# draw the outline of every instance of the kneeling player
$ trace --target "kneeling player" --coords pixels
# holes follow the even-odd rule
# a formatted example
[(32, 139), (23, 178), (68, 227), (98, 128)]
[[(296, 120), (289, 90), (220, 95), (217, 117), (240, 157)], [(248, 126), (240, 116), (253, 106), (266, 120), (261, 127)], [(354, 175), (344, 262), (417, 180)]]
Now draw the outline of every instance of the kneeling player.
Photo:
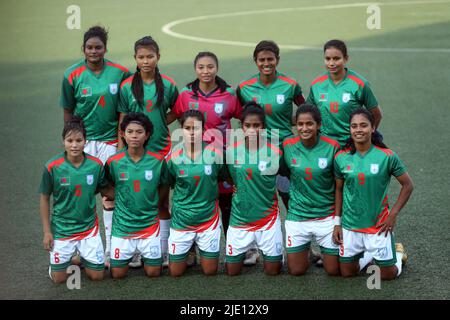
[[(381, 280), (393, 280), (401, 273), (404, 254), (402, 245), (396, 248), (393, 231), (399, 212), (407, 202), (413, 190), (413, 183), (398, 155), (389, 149), (373, 134), (375, 130), (374, 119), (371, 113), (364, 109), (357, 109), (350, 115), (350, 128), (351, 138), (344, 149), (335, 156), (336, 194), (336, 215), (340, 217), (342, 209), (342, 226), (336, 225), (334, 231), (334, 241), (340, 244), (340, 268), (342, 276), (347, 277), (354, 276), (358, 273), (359, 267), (358, 261), (364, 252), (369, 252), (373, 257), (376, 264), (381, 267)], [(393, 174), (401, 185), (401, 190), (396, 202), (390, 211), (387, 197), (390, 180)]]
[[(50, 276), (55, 283), (62, 283), (66, 281), (68, 276), (66, 269), (71, 263), (71, 259), (76, 250), (79, 252), (87, 274), (91, 280), (102, 280), (104, 275), (105, 260), (102, 241), (100, 236), (97, 216), (95, 195), (100, 191), (107, 196), (109, 200), (113, 200), (114, 195), (106, 180), (102, 163), (99, 159), (83, 152), (86, 142), (86, 131), (81, 118), (73, 115), (72, 118), (65, 123), (62, 135), (65, 152), (54, 157), (46, 163), (44, 170), (40, 187), (40, 210), (44, 233), (44, 248), (50, 252)], [(50, 224), (50, 197), (53, 193), (53, 212)]]
[(162, 155), (146, 151), (145, 147), (148, 142), (153, 130), (153, 126), (150, 120), (142, 113), (129, 113), (124, 118), (121, 124), (122, 138), (127, 147), (109, 158), (106, 165), (106, 173), (108, 178), (115, 187), (115, 211), (113, 216), (111, 250), (111, 272), (113, 278), (122, 278), (126, 276), (129, 268), (128, 264), (135, 254), (140, 254), (144, 263), (144, 269), (148, 277), (160, 276), (162, 260), (160, 237), (160, 226), (158, 216), (158, 206), (159, 194), (165, 186), (167, 177), (167, 167)]

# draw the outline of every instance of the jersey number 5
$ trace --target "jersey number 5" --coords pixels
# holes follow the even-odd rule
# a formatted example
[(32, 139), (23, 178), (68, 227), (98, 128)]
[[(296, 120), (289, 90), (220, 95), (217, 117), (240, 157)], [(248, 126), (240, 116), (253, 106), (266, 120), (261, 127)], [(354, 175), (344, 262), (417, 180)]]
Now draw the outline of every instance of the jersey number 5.
[(309, 180), (308, 181), (313, 179), (312, 170), (313, 169), (309, 167), (305, 169), (305, 173), (306, 175), (305, 180)]

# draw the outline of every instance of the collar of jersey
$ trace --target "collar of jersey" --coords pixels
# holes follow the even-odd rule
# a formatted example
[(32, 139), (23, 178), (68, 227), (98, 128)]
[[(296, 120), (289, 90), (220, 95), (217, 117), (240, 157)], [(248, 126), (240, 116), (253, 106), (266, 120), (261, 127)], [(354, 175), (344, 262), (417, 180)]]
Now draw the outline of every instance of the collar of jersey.
[(73, 169), (78, 170), (83, 166), (86, 161), (87, 157), (86, 158), (86, 154), (83, 150), (83, 154), (84, 158), (83, 161), (80, 165), (79, 167), (75, 167), (72, 163), (72, 162), (69, 161), (67, 157), (67, 153), (68, 152), (64, 151), (64, 156), (65, 162), (67, 162), (69, 166), (71, 166)]
[(106, 68), (107, 64), (106, 64), (108, 60), (107, 61), (104, 57), (103, 60), (103, 67), (100, 73), (99, 74), (95, 74), (89, 67), (87, 63), (86, 59), (84, 59), (84, 65), (86, 66), (86, 70), (92, 75), (98, 78), (102, 77), (101, 76), (104, 72)]
[(358, 151), (356, 149), (355, 154), (356, 154), (362, 159), (366, 157), (367, 157), (368, 154), (371, 153), (374, 148), (374, 146), (372, 143), (371, 146), (367, 152), (363, 155)]

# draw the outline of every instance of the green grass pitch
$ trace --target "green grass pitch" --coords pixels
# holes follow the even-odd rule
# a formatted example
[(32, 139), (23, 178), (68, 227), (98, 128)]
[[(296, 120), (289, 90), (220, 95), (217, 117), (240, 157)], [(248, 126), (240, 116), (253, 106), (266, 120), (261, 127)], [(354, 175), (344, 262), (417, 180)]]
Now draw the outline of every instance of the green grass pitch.
[[(7, 299), (444, 299), (450, 299), (449, 271), (450, 179), (449, 123), (450, 89), (449, 67), (450, 55), (450, 1), (406, 1), (383, 0), (381, 7), (381, 30), (369, 30), (366, 26), (367, 8), (349, 0), (286, 0), (212, 1), (200, 0), (178, 1), (173, 0), (137, 1), (76, 1), (81, 9), (81, 30), (68, 30), (66, 9), (73, 1), (27, 0), (19, 1), (7, 0), (0, 3), (0, 35), (3, 40), (0, 52), (0, 130), (1, 134), (0, 233), (0, 298)], [(81, 49), (83, 32), (96, 22), (109, 27), (110, 35), (107, 57), (134, 69), (133, 44), (140, 37), (150, 34), (158, 41), (161, 48), (160, 70), (175, 79), (180, 89), (194, 77), (192, 61), (197, 52), (207, 50), (215, 52), (220, 60), (220, 75), (234, 86), (241, 80), (257, 71), (252, 60), (253, 44), (268, 37), (283, 45), (279, 70), (297, 78), (307, 96), (310, 83), (323, 69), (321, 45), (332, 37), (348, 41), (350, 58), (348, 66), (365, 76), (370, 81), (384, 114), (381, 127), (386, 143), (404, 160), (415, 183), (415, 190), (411, 199), (400, 215), (396, 232), (397, 240), (403, 242), (408, 252), (409, 261), (401, 277), (395, 281), (382, 283), (381, 290), (369, 290), (366, 285), (367, 275), (351, 279), (331, 278), (314, 266), (302, 277), (291, 277), (284, 271), (279, 277), (266, 277), (261, 267), (245, 268), (242, 276), (230, 278), (223, 273), (223, 263), (217, 277), (203, 277), (198, 267), (189, 270), (183, 278), (175, 279), (168, 276), (166, 269), (159, 279), (145, 279), (142, 270), (131, 271), (127, 280), (115, 281), (109, 278), (100, 283), (91, 283), (83, 274), (81, 290), (69, 290), (64, 286), (53, 285), (47, 275), (48, 258), (42, 246), (42, 232), (37, 191), (43, 166), (46, 160), (61, 150), (62, 109), (58, 105), (60, 83), (64, 70), (82, 57)], [(171, 31), (200, 38), (216, 39), (211, 43), (176, 38), (162, 32), (162, 27), (170, 22), (191, 17), (225, 14), (231, 14), (186, 22), (173, 27)], [(390, 192), (391, 199), (395, 199), (400, 187), (393, 180)], [(232, 41), (234, 45), (217, 43), (217, 40)], [(238, 15), (237, 13), (264, 10)], [(247, 47), (238, 43), (251, 43)], [(300, 46), (313, 47), (301, 50)]]

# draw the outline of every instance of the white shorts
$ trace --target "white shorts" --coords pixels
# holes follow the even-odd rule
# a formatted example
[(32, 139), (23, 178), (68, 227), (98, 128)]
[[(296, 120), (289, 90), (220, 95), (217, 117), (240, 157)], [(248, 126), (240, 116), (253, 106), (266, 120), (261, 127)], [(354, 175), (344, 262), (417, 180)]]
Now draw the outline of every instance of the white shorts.
[(85, 146), (84, 151), (86, 153), (98, 158), (105, 164), (109, 157), (113, 155), (117, 152), (117, 143), (111, 144), (101, 141), (96, 141), (88, 140)]
[(227, 231), (226, 252), (226, 261), (230, 263), (238, 263), (243, 261), (245, 257), (245, 253), (250, 249), (254, 249), (254, 243), (262, 251), (265, 262), (282, 262), (283, 247), (282, 240), (283, 242), (280, 218), (278, 217), (273, 226), (268, 231), (266, 228), (262, 228), (256, 231), (249, 231), (230, 226)]
[(78, 250), (82, 262), (86, 268), (98, 271), (104, 270), (105, 266), (104, 265), (105, 260), (102, 240), (99, 232), (96, 235), (91, 237), (80, 240), (54, 240), (54, 244), (53, 249), (50, 253), (50, 263), (52, 272), (65, 271), (71, 263), (71, 259), (74, 253)]
[(330, 216), (322, 219), (303, 221), (285, 221), (286, 237), (286, 249), (287, 253), (298, 253), (309, 249), (311, 244), (312, 237), (314, 236), (321, 249), (322, 254), (326, 254), (335, 256), (339, 256), (339, 246), (333, 242), (334, 216)]
[(221, 228), (221, 220), (215, 228), (212, 226), (208, 229), (202, 232), (198, 232), (180, 231), (171, 228), (168, 242), (169, 248), (169, 262), (178, 262), (185, 261), (194, 242), (198, 245), (200, 256), (209, 259), (219, 259), (220, 241), (222, 229)]
[(346, 263), (358, 261), (363, 255), (365, 251), (372, 255), (376, 264), (382, 267), (394, 266), (396, 262), (395, 245), (395, 236), (390, 232), (386, 238), (385, 233), (379, 234), (370, 234), (351, 231), (343, 228), (343, 243), (340, 247), (340, 262)]
[(115, 237), (111, 237), (111, 258), (110, 263), (111, 267), (121, 268), (129, 266), (128, 264), (132, 259), (135, 254), (141, 254), (144, 265), (151, 266), (160, 266), (162, 262), (161, 246), (160, 233), (158, 232), (147, 238), (143, 239), (131, 239)]
[(276, 181), (277, 189), (281, 192), (285, 193), (289, 193), (290, 183), (290, 181), (288, 177), (282, 176), (278, 174), (276, 177)]

